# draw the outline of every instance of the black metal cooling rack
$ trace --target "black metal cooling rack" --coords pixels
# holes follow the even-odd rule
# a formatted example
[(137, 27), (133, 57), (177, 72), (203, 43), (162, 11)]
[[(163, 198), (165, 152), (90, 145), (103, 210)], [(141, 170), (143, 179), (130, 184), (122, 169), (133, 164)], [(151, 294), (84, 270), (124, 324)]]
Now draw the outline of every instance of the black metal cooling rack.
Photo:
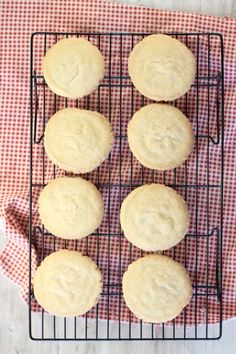
[[(190, 91), (174, 103), (190, 118), (195, 130), (196, 142), (194, 158), (194, 169), (190, 169), (188, 160), (180, 168), (164, 172), (151, 171), (139, 166), (140, 173), (136, 175), (137, 162), (130, 152), (129, 174), (123, 178), (122, 161), (127, 140), (124, 127), (137, 108), (149, 102), (136, 91), (129, 78), (127, 70), (127, 57), (133, 46), (147, 34), (142, 33), (59, 33), (38, 32), (33, 34), (31, 38), (30, 94), (31, 112), (30, 139), (30, 212), (29, 235), (30, 246), (29, 257), (29, 331), (31, 339), (40, 340), (128, 340), (219, 339), (222, 333), (222, 237), (223, 215), (223, 159), (224, 137), (224, 104), (223, 39), (219, 33), (169, 33), (190, 47), (196, 56), (197, 64), (196, 79)], [(108, 116), (111, 122), (113, 118), (113, 92), (116, 92), (119, 108), (115, 139), (117, 179), (113, 180), (112, 163), (112, 152), (104, 164), (93, 173), (85, 176), (94, 182), (102, 192), (108, 189), (107, 220), (108, 227), (105, 231), (99, 230), (79, 243), (74, 240), (74, 248), (83, 250), (95, 260), (104, 273), (104, 286), (101, 298), (106, 309), (106, 319), (101, 312), (100, 303), (92, 310), (94, 319), (90, 320), (89, 313), (81, 318), (60, 318), (46, 314), (42, 309), (40, 314), (32, 312), (34, 297), (31, 280), (33, 263), (32, 259), (33, 255), (32, 250), (36, 237), (41, 238), (37, 251), (42, 261), (47, 252), (44, 239), (51, 236), (52, 250), (57, 249), (57, 239), (44, 230), (44, 226), (35, 221), (34, 195), (38, 193), (46, 183), (45, 175), (51, 167), (53, 179), (57, 176), (59, 170), (48, 161), (43, 149), (43, 134), (45, 125), (50, 115), (50, 106), (53, 113), (60, 108), (73, 104), (100, 111)], [(137, 186), (155, 181), (166, 184), (178, 190), (188, 202), (193, 200), (191, 228), (184, 241), (167, 253), (184, 264), (188, 268), (188, 259), (192, 257), (190, 273), (193, 283), (193, 295), (191, 303), (182, 313), (182, 325), (178, 325), (178, 320), (174, 320), (168, 325), (145, 324), (141, 321), (134, 323), (134, 316), (127, 310), (126, 321), (122, 321), (121, 311), (123, 302), (121, 285), (122, 273), (130, 262), (144, 253), (128, 244), (128, 253), (122, 256), (122, 251), (127, 244), (119, 224), (119, 218), (114, 219), (117, 227), (114, 229), (112, 202), (113, 190), (119, 206), (124, 195)], [(102, 50), (106, 61), (106, 74), (94, 96), (89, 96), (83, 101), (75, 102), (56, 96), (48, 89), (41, 72), (41, 61), (48, 48), (59, 39), (71, 36), (82, 36), (90, 40)], [(112, 268), (112, 251), (113, 242), (117, 242), (118, 251), (118, 259), (116, 267)], [(218, 324), (212, 328), (209, 318), (210, 307)], [(91, 239), (96, 247), (95, 254), (90, 255), (90, 243)], [(111, 316), (111, 303), (116, 306), (116, 317)], [(113, 272), (117, 272), (118, 283), (112, 283)], [(213, 153), (217, 155), (217, 166), (211, 157)], [(200, 305), (204, 303), (205, 313), (201, 313)], [(106, 242), (106, 250), (101, 249), (102, 242)], [(106, 170), (107, 179), (103, 180), (102, 174)], [(199, 315), (204, 325), (198, 326)], [(214, 208), (211, 204), (212, 195), (215, 201)], [(200, 279), (202, 264), (204, 277)], [(205, 223), (201, 225), (201, 220), (205, 215)], [(66, 240), (62, 247), (69, 247)], [(105, 256), (105, 262), (102, 266), (102, 260)], [(129, 112), (125, 111), (128, 104)], [(202, 154), (202, 144), (205, 152)], [(189, 328), (189, 317), (191, 324)]]

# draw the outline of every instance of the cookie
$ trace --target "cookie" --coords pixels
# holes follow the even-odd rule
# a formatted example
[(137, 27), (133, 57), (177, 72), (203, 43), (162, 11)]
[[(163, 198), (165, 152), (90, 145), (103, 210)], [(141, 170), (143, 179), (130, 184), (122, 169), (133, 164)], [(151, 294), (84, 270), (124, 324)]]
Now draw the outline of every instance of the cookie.
[(48, 156), (54, 163), (64, 170), (76, 173), (84, 173), (92, 171), (102, 163), (107, 157), (112, 148), (114, 138), (111, 125), (108, 119), (98, 112), (74, 108), (66, 108), (55, 113), (50, 119), (46, 125), (44, 139), (45, 150)]
[(74, 316), (78, 316), (83, 314), (90, 310), (97, 302), (102, 288), (102, 275), (96, 264), (88, 256), (84, 256), (79, 252), (66, 250), (62, 250), (53, 253), (46, 257), (36, 271), (33, 281), (34, 294), (37, 301), (45, 310), (54, 315), (67, 317)]
[(187, 232), (189, 227), (189, 216), (187, 204), (181, 196), (173, 189), (161, 184), (150, 184), (148, 185), (144, 185), (133, 190), (122, 202), (120, 213), (120, 218), (121, 226), (124, 232), (125, 237), (133, 244), (137, 247), (146, 251), (160, 251), (168, 249), (172, 247), (182, 240)]
[(173, 319), (178, 316), (184, 307), (189, 303), (192, 293), (192, 287), (190, 278), (184, 267), (179, 263), (166, 256), (154, 254), (140, 258), (129, 265), (127, 270), (124, 274), (123, 279), (123, 295), (127, 306), (135, 315), (139, 319), (149, 322), (157, 323), (166, 322)]
[(163, 101), (173, 100), (185, 94), (190, 88), (194, 80), (196, 73), (196, 61), (193, 54), (184, 44), (168, 35), (160, 34), (156, 35), (150, 35), (146, 37), (135, 46), (130, 55), (128, 61), (128, 66), (129, 74), (134, 85), (139, 92), (149, 98), (158, 101)]
[(89, 41), (84, 38), (69, 38), (60, 40), (49, 49), (44, 57), (42, 69), (45, 80), (51, 91), (61, 96), (73, 99), (78, 99), (90, 94), (98, 87), (99, 83), (103, 78), (105, 73), (105, 64), (104, 59), (100, 51)]
[(184, 114), (178, 109), (172, 106), (165, 104), (150, 104), (143, 107), (134, 114), (128, 125), (128, 140), (130, 148), (134, 155), (139, 161), (143, 165), (149, 168), (159, 170), (166, 170), (175, 168), (182, 164), (188, 157), (193, 148), (194, 142), (194, 136), (191, 124)]
[(60, 177), (53, 180), (45, 186), (40, 195), (39, 200), (39, 213), (41, 221), (49, 232), (58, 237), (65, 239), (79, 239), (88, 235), (95, 231), (100, 225), (102, 221), (104, 212), (104, 208), (102, 196), (96, 187), (90, 182), (78, 177)]

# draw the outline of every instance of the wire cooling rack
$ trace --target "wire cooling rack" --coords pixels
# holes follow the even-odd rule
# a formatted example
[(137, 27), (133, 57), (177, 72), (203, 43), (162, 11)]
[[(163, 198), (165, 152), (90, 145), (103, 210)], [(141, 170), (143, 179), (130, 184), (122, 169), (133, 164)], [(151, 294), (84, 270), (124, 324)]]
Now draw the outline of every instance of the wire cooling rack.
[[(29, 326), (30, 338), (38, 340), (108, 340), (211, 339), (220, 338), (222, 331), (222, 237), (223, 213), (223, 146), (224, 142), (223, 85), (223, 44), (222, 35), (215, 33), (169, 33), (185, 43), (193, 52), (197, 61), (197, 72), (195, 81), (188, 93), (176, 101), (171, 103), (180, 108), (188, 117), (192, 123), (196, 138), (195, 150), (183, 165), (171, 171), (162, 172), (150, 170), (141, 166), (129, 151), (126, 133), (127, 122), (135, 111), (145, 104), (151, 102), (136, 91), (130, 80), (127, 69), (127, 58), (133, 46), (148, 34), (112, 33), (54, 33), (41, 32), (32, 34), (31, 41), (30, 92), (31, 112), (30, 143), (30, 214), (29, 237), (30, 244), (29, 261)], [(137, 320), (125, 305), (122, 295), (122, 275), (128, 264), (144, 254), (125, 239), (119, 223), (119, 208), (123, 199), (131, 190), (140, 185), (153, 182), (163, 183), (176, 189), (188, 202), (191, 219), (191, 227), (184, 240), (174, 247), (164, 253), (181, 262), (189, 271), (193, 284), (193, 294), (191, 302), (176, 319), (166, 324), (147, 324)], [(97, 169), (84, 177), (95, 183), (103, 195), (106, 208), (104, 222), (98, 230), (87, 238), (75, 241), (67, 241), (61, 240), (48, 233), (40, 223), (37, 211), (37, 199), (40, 192), (49, 180), (66, 173), (50, 163), (44, 151), (43, 138), (45, 125), (50, 116), (58, 110), (68, 106), (76, 106), (99, 111), (110, 118), (115, 134), (115, 143), (109, 158)], [(99, 303), (82, 318), (62, 318), (50, 315), (38, 308), (34, 297), (31, 279), (36, 265), (34, 252), (32, 246), (36, 248), (39, 263), (47, 255), (55, 250), (66, 248), (79, 250), (93, 258), (102, 271), (104, 284)], [(99, 47), (105, 57), (106, 65), (106, 74), (97, 91), (85, 98), (78, 101), (74, 101), (54, 95), (48, 88), (42, 75), (41, 68), (42, 59), (49, 47), (60, 39), (73, 36), (85, 37)], [(211, 322), (218, 323), (212, 330)], [(41, 312), (34, 313), (35, 308)]]

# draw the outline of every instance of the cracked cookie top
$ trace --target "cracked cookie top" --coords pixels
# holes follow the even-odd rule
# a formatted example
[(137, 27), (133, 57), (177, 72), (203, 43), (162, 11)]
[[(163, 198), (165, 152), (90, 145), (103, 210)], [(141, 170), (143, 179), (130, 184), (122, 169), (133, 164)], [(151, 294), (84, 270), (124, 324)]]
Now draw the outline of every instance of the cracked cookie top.
[(43, 74), (46, 82), (51, 90), (58, 95), (74, 99), (78, 99), (90, 94), (92, 92), (98, 87), (100, 81), (103, 79), (105, 71), (105, 63), (102, 55), (98, 48), (94, 46), (91, 42), (83, 38), (69, 38), (67, 39), (62, 39), (52, 46), (47, 52), (43, 60)]
[(180, 194), (179, 194), (173, 189), (162, 184), (147, 184), (134, 189), (123, 201), (121, 206), (120, 217), (121, 226), (124, 232), (125, 237), (133, 244), (137, 247), (146, 251), (160, 251), (168, 249), (172, 247), (182, 240), (189, 228), (189, 216), (187, 204)]
[(165, 104), (150, 104), (142, 108), (134, 114), (128, 125), (128, 138), (130, 149), (141, 164), (149, 168), (159, 170), (166, 170), (174, 168), (182, 164), (188, 157), (193, 148), (194, 142), (194, 137), (192, 127), (189, 121), (183, 113), (178, 109), (172, 106)]

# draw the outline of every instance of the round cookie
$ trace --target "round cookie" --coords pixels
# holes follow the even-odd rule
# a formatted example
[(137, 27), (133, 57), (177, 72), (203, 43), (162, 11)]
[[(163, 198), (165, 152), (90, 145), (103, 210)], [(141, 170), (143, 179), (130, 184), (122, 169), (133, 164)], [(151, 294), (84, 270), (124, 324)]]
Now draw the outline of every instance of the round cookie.
[(104, 212), (104, 208), (102, 196), (96, 187), (90, 182), (78, 177), (60, 177), (48, 183), (48, 185), (44, 187), (39, 197), (39, 213), (41, 221), (49, 232), (56, 236), (66, 239), (79, 239), (88, 235), (95, 231), (101, 224)]
[(44, 57), (42, 69), (45, 80), (51, 91), (52, 91), (58, 95), (74, 99), (81, 98), (88, 95), (96, 89), (103, 78), (105, 73), (105, 64), (104, 59), (100, 51), (89, 41), (83, 38), (69, 38), (60, 40), (49, 49)]
[(88, 257), (76, 251), (62, 250), (53, 253), (46, 257), (36, 271), (33, 282), (34, 295), (39, 304), (48, 312), (58, 316), (78, 316), (84, 314), (96, 304), (102, 288), (102, 275), (96, 264)]
[(174, 168), (182, 164), (188, 157), (193, 148), (194, 142), (194, 136), (191, 124), (184, 114), (177, 108), (166, 104), (165, 104), (150, 104), (143, 107), (134, 114), (128, 125), (128, 140), (130, 148), (134, 155), (139, 161), (143, 165), (149, 168), (159, 170), (166, 170)]
[(66, 108), (55, 113), (48, 122), (45, 129), (44, 142), (45, 150), (48, 156), (54, 163), (64, 170), (76, 173), (84, 173), (89, 172), (96, 168), (105, 160), (112, 148), (114, 138), (111, 125), (108, 119), (98, 112), (74, 108)]
[(190, 278), (186, 270), (181, 264), (166, 256), (156, 254), (145, 256), (130, 264), (123, 276), (123, 294), (126, 304), (130, 310), (134, 313), (136, 317), (147, 322), (157, 323), (170, 321), (176, 317), (189, 302), (192, 294), (192, 287)]
[(182, 240), (189, 228), (189, 216), (187, 204), (181, 196), (173, 189), (161, 184), (151, 184), (147, 185), (144, 185), (133, 190), (122, 202), (120, 213), (120, 218), (121, 226), (124, 232), (125, 237), (133, 244), (137, 247), (146, 251), (160, 251), (168, 249), (172, 247)]
[(160, 34), (156, 35), (154, 34), (146, 37), (135, 46), (130, 55), (128, 61), (128, 66), (129, 74), (134, 85), (139, 92), (149, 98), (158, 101), (163, 101), (173, 100), (185, 94), (190, 88), (194, 80), (196, 72), (196, 61), (193, 54), (184, 44), (168, 35)]
[(136, 317), (145, 321), (156, 323), (166, 322), (175, 318), (189, 302), (192, 294), (192, 290), (191, 281), (187, 272), (183, 266), (179, 263), (166, 256), (154, 254), (156, 255), (148, 255), (135, 261), (129, 265), (127, 270), (124, 274), (123, 279), (123, 294), (126, 304), (130, 310), (134, 313)]

